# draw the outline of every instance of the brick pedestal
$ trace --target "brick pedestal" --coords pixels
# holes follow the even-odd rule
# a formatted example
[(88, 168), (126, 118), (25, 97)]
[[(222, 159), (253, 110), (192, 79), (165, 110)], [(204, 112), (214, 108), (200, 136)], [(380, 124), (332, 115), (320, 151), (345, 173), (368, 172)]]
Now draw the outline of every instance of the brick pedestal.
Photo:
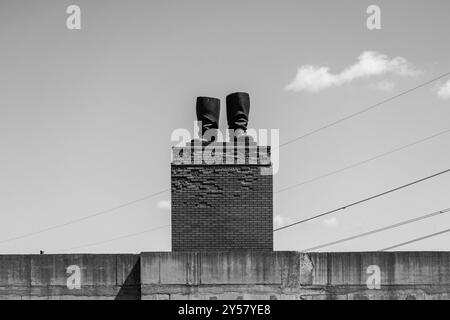
[(245, 249), (273, 251), (273, 179), (270, 160), (270, 147), (261, 147), (252, 142), (240, 146), (233, 144), (215, 143), (208, 146), (201, 146), (188, 145), (184, 147), (174, 147), (171, 169), (172, 213), (172, 251), (223, 251)]

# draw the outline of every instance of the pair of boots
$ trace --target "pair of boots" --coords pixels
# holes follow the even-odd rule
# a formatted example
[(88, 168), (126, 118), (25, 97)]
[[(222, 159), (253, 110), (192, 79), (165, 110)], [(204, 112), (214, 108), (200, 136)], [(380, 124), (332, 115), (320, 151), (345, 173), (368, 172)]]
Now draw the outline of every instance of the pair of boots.
[[(229, 94), (226, 98), (227, 118), (228, 126), (235, 138), (245, 137), (247, 129), (250, 109), (250, 97), (248, 93), (240, 92)], [(216, 138), (214, 134), (204, 134), (209, 130), (215, 130), (210, 132), (218, 131), (217, 130), (219, 126), (220, 108), (220, 100), (216, 98), (206, 97), (198, 97), (196, 106), (197, 120), (202, 122), (202, 126), (201, 131), (204, 142), (210, 142), (215, 140)]]

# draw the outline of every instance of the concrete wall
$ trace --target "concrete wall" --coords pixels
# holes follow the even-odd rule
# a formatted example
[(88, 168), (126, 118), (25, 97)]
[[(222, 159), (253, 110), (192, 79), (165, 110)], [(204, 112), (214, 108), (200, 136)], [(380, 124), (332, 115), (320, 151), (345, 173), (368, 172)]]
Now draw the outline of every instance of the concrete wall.
[(143, 299), (450, 299), (450, 253), (427, 252), (381, 253), (316, 253), (304, 254), (296, 252), (275, 252), (271, 253), (257, 252), (225, 252), (221, 253), (145, 253), (141, 255), (141, 287)]
[(0, 256), (0, 299), (278, 299), (450, 299), (450, 252), (346, 253), (319, 253), (236, 251), (230, 252), (143, 253), (139, 255), (12, 255)]
[(124, 299), (140, 299), (140, 272), (139, 255), (8, 255), (0, 257), (0, 299)]

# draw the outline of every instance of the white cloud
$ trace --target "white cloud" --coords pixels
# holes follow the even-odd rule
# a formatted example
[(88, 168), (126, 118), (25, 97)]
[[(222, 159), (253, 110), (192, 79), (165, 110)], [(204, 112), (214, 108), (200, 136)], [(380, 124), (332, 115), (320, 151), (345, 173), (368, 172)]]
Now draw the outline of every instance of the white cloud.
[(394, 90), (395, 86), (395, 82), (391, 80), (381, 80), (383, 81), (375, 82), (370, 84), (370, 88), (377, 90), (386, 92), (390, 92)]
[(339, 220), (335, 217), (334, 217), (327, 219), (323, 220), (323, 224), (324, 224), (329, 227), (335, 227), (339, 225)]
[(162, 200), (157, 203), (157, 208), (162, 211), (170, 211), (171, 209), (171, 202), (167, 200)]
[(274, 228), (278, 228), (286, 225), (292, 222), (291, 221), (289, 218), (284, 217), (280, 215), (275, 215), (273, 219)]
[(450, 99), (450, 80), (448, 81), (442, 85), (441, 85), (437, 88), (436, 93), (438, 97), (445, 100)]
[(371, 51), (364, 51), (358, 58), (358, 62), (346, 68), (340, 74), (334, 74), (329, 71), (329, 67), (318, 67), (311, 65), (307, 65), (300, 67), (294, 80), (284, 88), (287, 91), (299, 92), (304, 91), (311, 93), (316, 93), (322, 90), (335, 86), (340, 86), (351, 82), (358, 79), (384, 75), (388, 74), (402, 76), (416, 76), (420, 73), (412, 68), (410, 63), (403, 57), (396, 57), (390, 60), (387, 55)]

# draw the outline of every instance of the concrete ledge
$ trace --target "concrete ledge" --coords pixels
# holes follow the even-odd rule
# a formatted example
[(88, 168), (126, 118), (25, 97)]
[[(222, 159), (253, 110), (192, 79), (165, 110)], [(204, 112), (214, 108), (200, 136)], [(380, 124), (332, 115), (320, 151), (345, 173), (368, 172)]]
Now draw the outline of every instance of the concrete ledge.
[(271, 252), (243, 251), (235, 251), (231, 252), (210, 252), (164, 253), (141, 253), (141, 268), (142, 272), (141, 281), (142, 285), (161, 284), (207, 285), (212, 284), (277, 284), (281, 285), (281, 279), (280, 268), (277, 257), (277, 253)]
[(208, 299), (293, 299), (297, 300), (348, 299), (402, 299), (426, 300), (431, 299), (450, 299), (450, 252), (395, 252), (391, 253), (369, 252), (341, 253), (317, 253), (246, 251), (229, 251), (225, 252), (189, 252), (183, 253), (157, 252), (138, 255), (14, 255), (0, 256), (0, 299)]
[(335, 286), (344, 285), (366, 285), (368, 274), (379, 271), (374, 269), (379, 267), (380, 275), (380, 285), (388, 286), (392, 285), (401, 286), (422, 285), (426, 286), (435, 285), (450, 285), (450, 252), (356, 252), (354, 253), (314, 253), (308, 254), (314, 266), (314, 285), (321, 285)]
[(145, 253), (141, 255), (142, 282), (141, 289), (143, 299), (381, 299), (447, 299), (450, 295), (450, 252), (409, 252), (387, 253), (374, 252), (336, 253), (320, 253), (233, 251), (231, 252)]
[(139, 255), (86, 255), (76, 254), (74, 255), (39, 255), (17, 256), (0, 256), (0, 298), (27, 299), (70, 299), (76, 297), (84, 299), (140, 299), (140, 272)]

